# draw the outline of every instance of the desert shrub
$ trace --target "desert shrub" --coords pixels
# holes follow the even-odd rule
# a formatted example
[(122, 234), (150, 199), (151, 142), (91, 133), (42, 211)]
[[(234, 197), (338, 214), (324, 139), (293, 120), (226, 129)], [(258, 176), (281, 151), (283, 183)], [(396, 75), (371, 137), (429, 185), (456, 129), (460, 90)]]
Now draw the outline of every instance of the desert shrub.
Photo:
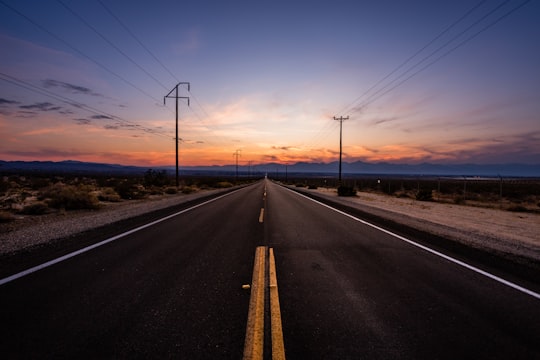
[(160, 187), (155, 186), (151, 186), (151, 187), (146, 189), (146, 192), (150, 195), (162, 195), (163, 193), (163, 189)]
[(63, 185), (58, 184), (49, 188), (44, 194), (44, 196), (47, 200), (48, 205), (53, 208), (62, 208), (67, 210), (84, 209), (95, 209), (99, 207), (99, 201), (96, 195), (91, 192), (91, 188), (84, 186)]
[(42, 215), (48, 212), (49, 208), (46, 203), (42, 202), (38, 202), (25, 206), (21, 211), (21, 213), (27, 215)]
[(305, 187), (305, 184), (301, 183), (296, 183), (296, 185), (294, 186), (299, 187)]
[(184, 186), (183, 188), (182, 186), (181, 192), (184, 194), (189, 194), (195, 192), (195, 188), (191, 186)]
[(113, 188), (108, 187), (103, 189), (102, 189), (98, 195), (98, 199), (101, 201), (112, 202), (117, 202), (121, 201), (121, 197), (120, 196)]
[(118, 182), (114, 187), (114, 190), (118, 193), (121, 198), (130, 200), (135, 199), (142, 199), (147, 195), (145, 190), (138, 184), (132, 180), (126, 180)]
[(145, 172), (144, 177), (144, 184), (147, 186), (163, 186), (168, 184), (169, 183), (169, 179), (168, 179), (166, 170), (159, 170), (161, 171), (150, 169)]
[(317, 189), (318, 187), (317, 185), (313, 184), (309, 184), (308, 187), (308, 189)]
[(432, 201), (433, 199), (432, 192), (431, 190), (423, 189), (421, 190), (419, 190), (416, 194), (416, 200), (421, 201)]
[(221, 181), (215, 184), (216, 189), (217, 188), (229, 188), (233, 186), (234, 185), (230, 182), (226, 181)]
[(173, 187), (168, 187), (165, 189), (165, 193), (170, 195), (177, 194), (178, 192), (177, 188)]
[(13, 214), (9, 212), (4, 211), (0, 211), (0, 223), (7, 223), (15, 220), (15, 218)]
[(399, 198), (411, 198), (408, 193), (404, 192), (398, 192), (397, 194), (396, 192), (396, 197)]
[(340, 185), (337, 190), (338, 194), (338, 196), (356, 196), (356, 191), (354, 187), (347, 186), (343, 185)]

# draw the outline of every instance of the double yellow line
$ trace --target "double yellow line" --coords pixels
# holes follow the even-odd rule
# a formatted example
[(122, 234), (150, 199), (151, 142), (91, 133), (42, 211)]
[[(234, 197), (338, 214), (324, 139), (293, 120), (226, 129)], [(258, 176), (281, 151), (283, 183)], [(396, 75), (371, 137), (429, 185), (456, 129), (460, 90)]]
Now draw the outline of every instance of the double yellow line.
[(265, 309), (266, 271), (267, 267), (266, 260), (268, 253), (268, 278), (271, 339), (272, 345), (272, 359), (280, 360), (285, 359), (285, 354), (278, 292), (275, 262), (273, 248), (269, 248), (265, 246), (261, 246), (256, 248), (251, 290), (250, 304), (249, 308), (243, 359), (246, 360), (262, 360), (264, 355), (264, 337), (265, 329), (264, 325)]

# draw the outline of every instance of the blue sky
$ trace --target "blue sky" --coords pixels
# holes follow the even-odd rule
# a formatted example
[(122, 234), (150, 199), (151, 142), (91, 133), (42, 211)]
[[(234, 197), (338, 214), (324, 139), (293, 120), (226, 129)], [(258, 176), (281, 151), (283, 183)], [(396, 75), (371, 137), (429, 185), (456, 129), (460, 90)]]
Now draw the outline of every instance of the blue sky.
[(180, 165), (208, 165), (233, 163), (233, 152), (240, 150), (242, 163), (317, 161), (336, 161), (339, 148), (339, 124), (333, 117), (350, 116), (343, 124), (343, 160), (386, 161), (408, 163), (540, 163), (540, 4), (536, 1), (320, 1), (196, 1), (28, 1), (0, 0), (0, 160), (78, 160), (140, 165), (174, 165), (174, 99), (162, 99), (178, 82), (190, 82), (191, 87), (180, 86), (180, 96), (190, 97), (190, 107), (185, 100), (180, 101)]

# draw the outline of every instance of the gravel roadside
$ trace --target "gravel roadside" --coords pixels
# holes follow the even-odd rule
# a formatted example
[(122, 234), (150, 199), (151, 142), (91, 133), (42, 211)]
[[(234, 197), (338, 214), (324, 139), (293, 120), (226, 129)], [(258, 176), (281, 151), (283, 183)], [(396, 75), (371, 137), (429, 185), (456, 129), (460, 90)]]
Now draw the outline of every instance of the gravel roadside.
[(203, 190), (190, 194), (161, 195), (139, 200), (124, 201), (116, 203), (103, 203), (101, 209), (92, 211), (88, 210), (73, 211), (37, 216), (19, 216), (15, 222), (0, 224), (0, 255), (13, 253), (55, 240), (64, 238), (88, 230), (154, 211), (167, 208), (194, 200), (203, 197), (224, 192), (223, 188), (218, 190)]
[(335, 189), (320, 188), (315, 190), (301, 189), (302, 192), (310, 193), (363, 211), (391, 221), (409, 226), (425, 232), (443, 237), (478, 249), (512, 255), (540, 262), (540, 214), (511, 212), (498, 209), (420, 201), (370, 193), (359, 192), (356, 197), (338, 197)]
[[(540, 262), (540, 215), (528, 213), (515, 213), (499, 210), (430, 202), (423, 202), (369, 193), (360, 193), (355, 197), (338, 197), (335, 189), (320, 189), (314, 190), (301, 189), (301, 190), (345, 205), (353, 207), (391, 221), (409, 226), (428, 233), (441, 236), (479, 249), (515, 255)], [(128, 201), (117, 203), (105, 203), (101, 209), (94, 211), (75, 211), (62, 214), (57, 213), (41, 216), (26, 216), (7, 224), (0, 224), (0, 255), (13, 253), (58, 239), (64, 238), (84, 231), (183, 203), (202, 197), (223, 192), (223, 190), (206, 190), (191, 194), (184, 194), (153, 196), (144, 200)]]

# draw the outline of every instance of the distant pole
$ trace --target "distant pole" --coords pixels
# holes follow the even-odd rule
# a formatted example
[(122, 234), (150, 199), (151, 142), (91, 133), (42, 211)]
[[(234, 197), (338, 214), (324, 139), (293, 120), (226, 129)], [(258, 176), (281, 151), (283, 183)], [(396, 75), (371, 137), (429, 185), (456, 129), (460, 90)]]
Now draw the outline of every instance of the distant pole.
[(240, 152), (242, 150), (238, 149), (233, 153), (233, 156), (237, 157), (236, 158), (236, 175), (235, 180), (237, 183), (238, 179), (238, 158), (240, 155), (241, 157)]
[(332, 119), (339, 121), (340, 123), (340, 146), (339, 165), (339, 184), (341, 184), (342, 176), (342, 124), (344, 120), (348, 120), (349, 118), (348, 116), (344, 118), (342, 116), (338, 118), (334, 116), (334, 118)]
[[(179, 82), (164, 98), (164, 106), (166, 102), (166, 98), (175, 98), (176, 102), (176, 110), (175, 114), (176, 124), (175, 142), (176, 154), (176, 187), (180, 186), (179, 185), (179, 171), (178, 150), (179, 144), (178, 129), (178, 100), (179, 98), (183, 99), (187, 99), (189, 107), (189, 97), (178, 97), (178, 89), (179, 85), (187, 85), (188, 92), (190, 89), (190, 82)], [(175, 90), (175, 95), (171, 97), (171, 93)]]

